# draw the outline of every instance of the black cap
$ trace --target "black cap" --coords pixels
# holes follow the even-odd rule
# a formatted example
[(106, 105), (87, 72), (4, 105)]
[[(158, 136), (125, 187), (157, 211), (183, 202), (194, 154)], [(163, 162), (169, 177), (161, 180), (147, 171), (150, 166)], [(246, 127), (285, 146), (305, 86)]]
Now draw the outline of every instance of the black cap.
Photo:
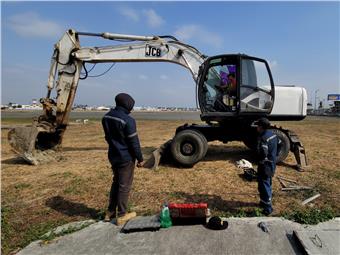
[(265, 129), (269, 128), (270, 127), (270, 123), (268, 119), (263, 117), (264, 118), (261, 118), (256, 121), (255, 121), (252, 123), (252, 127), (256, 127), (259, 126)]
[(220, 217), (216, 216), (214, 216), (210, 218), (207, 225), (208, 228), (214, 230), (222, 230), (227, 228), (228, 227), (228, 223), (227, 221), (223, 221)]
[(128, 94), (124, 93), (119, 93), (115, 98), (116, 106), (119, 106), (124, 108), (130, 112), (133, 108), (135, 103), (134, 99)]

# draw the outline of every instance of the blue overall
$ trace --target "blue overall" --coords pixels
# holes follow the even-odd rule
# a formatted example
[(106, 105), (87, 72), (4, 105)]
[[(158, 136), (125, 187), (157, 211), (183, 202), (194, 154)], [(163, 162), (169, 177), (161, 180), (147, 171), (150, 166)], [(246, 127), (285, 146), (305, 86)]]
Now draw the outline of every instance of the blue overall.
[(277, 150), (279, 140), (273, 132), (269, 130), (265, 130), (260, 136), (259, 138), (257, 150), (259, 158), (258, 171), (258, 190), (260, 194), (260, 205), (264, 210), (264, 214), (271, 214), (273, 210), (272, 205), (272, 178), (274, 175), (276, 166)]

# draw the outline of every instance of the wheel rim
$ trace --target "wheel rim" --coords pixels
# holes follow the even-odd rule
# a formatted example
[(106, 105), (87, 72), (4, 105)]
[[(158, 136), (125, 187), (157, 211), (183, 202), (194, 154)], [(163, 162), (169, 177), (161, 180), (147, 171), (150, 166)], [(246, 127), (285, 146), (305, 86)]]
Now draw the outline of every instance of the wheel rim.
[(189, 142), (185, 142), (181, 144), (181, 153), (186, 156), (190, 156), (194, 154), (195, 152), (195, 148), (193, 144)]

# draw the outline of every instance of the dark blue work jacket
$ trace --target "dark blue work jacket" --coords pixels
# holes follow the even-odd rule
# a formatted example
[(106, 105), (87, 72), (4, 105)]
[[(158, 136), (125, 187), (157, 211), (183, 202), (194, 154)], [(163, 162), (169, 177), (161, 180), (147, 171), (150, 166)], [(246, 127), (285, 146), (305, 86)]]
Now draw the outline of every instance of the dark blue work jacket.
[(279, 139), (278, 138), (271, 130), (265, 130), (259, 137), (257, 150), (259, 158), (259, 169), (263, 169), (266, 175), (268, 175), (273, 176), (275, 171), (276, 165), (277, 156)]
[(134, 119), (128, 115), (129, 111), (123, 107), (117, 106), (116, 108), (112, 109), (107, 113), (106, 113), (102, 119), (102, 123), (105, 134), (105, 139), (109, 145), (108, 156), (110, 163), (113, 165), (119, 164), (137, 159), (139, 162), (143, 161), (143, 157), (141, 151), (140, 144), (138, 136), (136, 129), (136, 124)]

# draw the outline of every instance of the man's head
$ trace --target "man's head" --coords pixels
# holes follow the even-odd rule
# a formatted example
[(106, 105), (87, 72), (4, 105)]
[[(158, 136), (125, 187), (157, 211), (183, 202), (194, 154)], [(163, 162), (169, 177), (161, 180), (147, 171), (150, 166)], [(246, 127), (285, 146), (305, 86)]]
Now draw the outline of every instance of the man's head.
[(228, 79), (231, 83), (236, 84), (236, 80), (235, 73), (229, 73), (227, 77), (228, 77)]
[(235, 73), (229, 73), (227, 77), (230, 78), (234, 78), (235, 80)]
[(268, 119), (263, 117), (264, 118), (261, 118), (256, 121), (251, 125), (255, 127), (256, 127), (258, 132), (261, 133), (266, 130), (270, 127), (270, 123)]
[(135, 103), (134, 99), (129, 95), (125, 93), (119, 93), (115, 98), (116, 106), (119, 106), (124, 108), (130, 112), (133, 108)]

